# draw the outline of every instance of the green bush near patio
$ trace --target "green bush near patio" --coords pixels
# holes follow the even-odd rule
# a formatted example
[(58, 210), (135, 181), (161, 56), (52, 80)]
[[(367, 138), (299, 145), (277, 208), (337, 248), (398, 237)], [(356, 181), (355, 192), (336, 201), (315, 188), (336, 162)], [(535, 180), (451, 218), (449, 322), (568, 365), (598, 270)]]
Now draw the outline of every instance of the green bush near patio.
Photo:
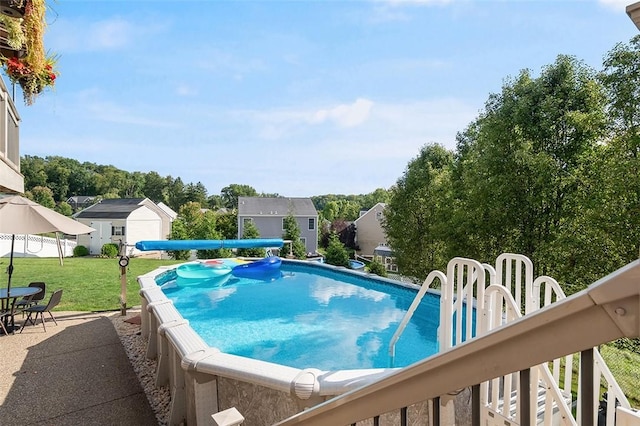
[(114, 258), (118, 255), (119, 249), (117, 244), (111, 243), (107, 243), (102, 246), (101, 251), (101, 255), (108, 258)]
[(77, 245), (73, 250), (73, 256), (76, 257), (82, 257), (87, 256), (89, 255), (89, 251), (88, 248), (82, 245)]
[[(63, 289), (62, 301), (55, 310), (60, 311), (103, 311), (120, 310), (120, 291), (121, 285), (120, 268), (117, 258), (113, 259), (90, 257), (66, 258), (62, 267), (59, 263), (58, 258), (14, 258), (14, 269), (11, 286), (16, 287), (26, 286), (33, 281), (43, 281), (47, 284), (46, 301), (54, 290)], [(164, 265), (179, 263), (181, 261), (137, 258), (132, 258), (129, 263), (126, 276), (127, 290), (127, 307), (135, 306), (140, 304), (139, 288), (137, 277)], [(9, 264), (9, 258), (0, 258), (0, 270), (5, 271)], [(6, 288), (8, 275), (4, 274), (4, 282), (0, 283), (0, 287)]]

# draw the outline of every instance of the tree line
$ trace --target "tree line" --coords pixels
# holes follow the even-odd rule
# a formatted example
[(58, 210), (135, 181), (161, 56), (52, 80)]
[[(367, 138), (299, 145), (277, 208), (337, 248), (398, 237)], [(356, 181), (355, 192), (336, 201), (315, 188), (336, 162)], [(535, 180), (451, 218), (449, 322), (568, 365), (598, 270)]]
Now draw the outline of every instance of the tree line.
[(449, 150), (437, 144), (424, 145), (392, 189), (385, 216), (385, 228), (400, 270), (421, 280), (433, 269), (444, 269), (448, 260), (457, 255), (491, 263), (503, 252), (521, 253), (532, 259), (537, 275), (549, 275), (561, 282), (569, 294), (639, 257), (640, 227), (640, 35), (626, 43), (618, 43), (604, 58), (602, 70), (596, 71), (574, 57), (561, 55), (536, 76), (524, 69), (516, 77), (506, 79), (500, 93), (491, 94), (478, 118), (457, 135), (456, 150)]
[[(239, 196), (260, 197), (279, 197), (279, 193), (259, 193), (251, 185), (241, 184), (230, 184), (222, 188), (218, 194), (210, 194), (202, 183), (184, 183), (180, 177), (162, 176), (155, 171), (145, 172), (129, 172), (110, 165), (101, 165), (58, 156), (41, 157), (25, 155), (21, 159), (21, 171), (24, 176), (26, 196), (41, 204), (70, 216), (73, 212), (67, 201), (71, 196), (90, 196), (98, 199), (121, 198), (148, 198), (156, 203), (162, 202), (178, 213), (183, 205), (196, 202), (203, 209), (219, 210), (223, 208), (233, 210), (237, 208)], [(387, 189), (378, 189), (370, 194), (352, 195), (326, 194), (310, 197), (319, 213), (330, 221), (341, 220), (354, 221), (358, 216), (360, 211), (369, 209), (378, 202), (388, 199)]]

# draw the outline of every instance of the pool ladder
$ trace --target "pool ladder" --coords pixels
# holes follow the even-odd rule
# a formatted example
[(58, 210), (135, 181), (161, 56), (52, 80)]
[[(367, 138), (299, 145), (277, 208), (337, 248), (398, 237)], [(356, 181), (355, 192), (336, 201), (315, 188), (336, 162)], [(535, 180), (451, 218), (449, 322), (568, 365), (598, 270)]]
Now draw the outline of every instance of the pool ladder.
[(390, 359), (389, 365), (390, 369), (394, 367), (395, 355), (395, 346), (397, 342), (420, 303), (435, 279), (439, 279), (442, 287), (446, 284), (447, 278), (443, 272), (435, 270), (434, 269), (426, 278), (415, 297), (413, 301), (396, 330), (390, 341), (388, 351)]

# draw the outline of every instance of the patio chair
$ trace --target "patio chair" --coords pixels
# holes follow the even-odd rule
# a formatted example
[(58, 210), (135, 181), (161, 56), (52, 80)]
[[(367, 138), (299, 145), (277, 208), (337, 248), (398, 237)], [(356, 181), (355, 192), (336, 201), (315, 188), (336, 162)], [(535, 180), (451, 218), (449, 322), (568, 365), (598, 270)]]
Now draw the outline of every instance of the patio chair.
[(5, 326), (5, 322), (9, 321), (7, 319), (11, 317), (11, 310), (0, 310), (0, 327), (5, 335), (9, 334), (6, 327)]
[(15, 305), (15, 309), (18, 310), (23, 309), (30, 306), (39, 304), (39, 302), (43, 300), (45, 296), (46, 286), (45, 282), (31, 282), (27, 287), (37, 287), (41, 288), (41, 291), (33, 295), (20, 299)]
[[(51, 311), (55, 307), (59, 304), (62, 294), (62, 289), (55, 291), (51, 296), (48, 303), (45, 305), (34, 305), (30, 306), (24, 310), (28, 314), (20, 330), (21, 334), (27, 322), (31, 322), (34, 326), (37, 321), (38, 315), (40, 315), (43, 327), (46, 333), (46, 329), (44, 317), (44, 312), (48, 312), (51, 317), (57, 326), (57, 322)], [(35, 313), (35, 317), (33, 320), (31, 315)]]

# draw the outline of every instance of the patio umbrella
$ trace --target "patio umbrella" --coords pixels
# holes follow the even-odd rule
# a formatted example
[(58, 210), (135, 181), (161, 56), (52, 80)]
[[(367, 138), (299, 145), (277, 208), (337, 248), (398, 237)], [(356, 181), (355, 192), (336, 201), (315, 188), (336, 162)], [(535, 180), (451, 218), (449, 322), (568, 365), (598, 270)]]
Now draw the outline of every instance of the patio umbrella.
[(13, 271), (13, 255), (15, 238), (15, 234), (38, 234), (52, 232), (60, 232), (71, 235), (85, 234), (94, 231), (94, 229), (23, 197), (15, 195), (0, 198), (0, 233), (12, 234), (10, 261), (8, 269), (8, 277), (7, 292), (9, 292), (11, 287), (11, 279)]

